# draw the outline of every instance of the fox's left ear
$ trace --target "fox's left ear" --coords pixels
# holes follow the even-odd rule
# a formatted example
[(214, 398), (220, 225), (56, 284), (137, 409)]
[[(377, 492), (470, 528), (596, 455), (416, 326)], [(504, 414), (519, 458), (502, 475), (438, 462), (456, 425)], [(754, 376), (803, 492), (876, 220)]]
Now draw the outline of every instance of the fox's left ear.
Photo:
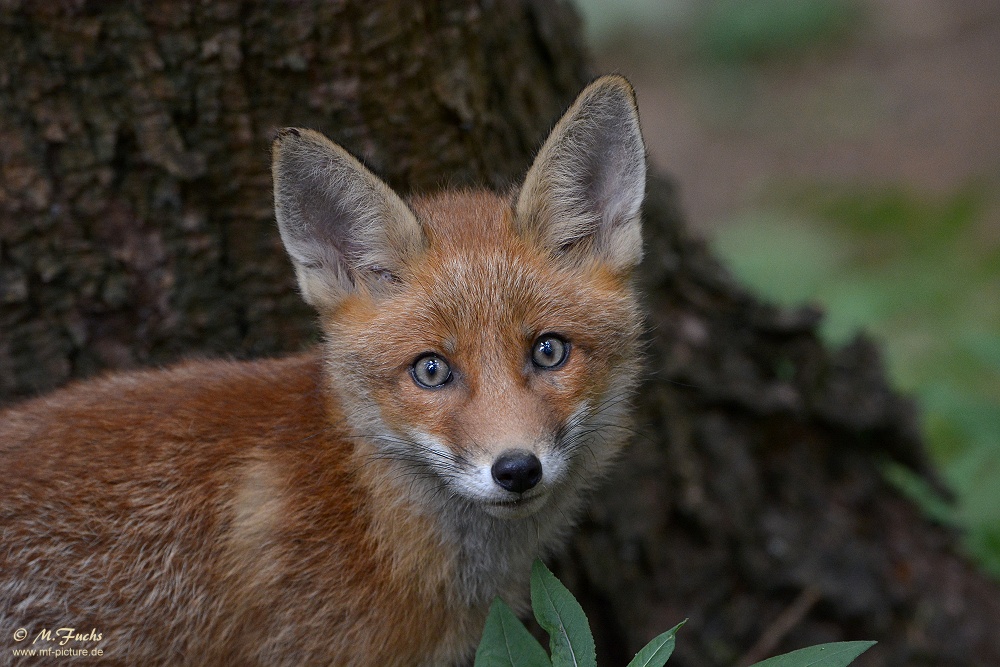
[(620, 76), (612, 75), (599, 78), (587, 87), (559, 121), (540, 150), (521, 188), (516, 205), (516, 223), (521, 234), (552, 253), (579, 261), (591, 256), (607, 263), (617, 270), (626, 271), (637, 265), (642, 257), (640, 211), (645, 192), (646, 168), (645, 149), (640, 130), (634, 92), (628, 81)]

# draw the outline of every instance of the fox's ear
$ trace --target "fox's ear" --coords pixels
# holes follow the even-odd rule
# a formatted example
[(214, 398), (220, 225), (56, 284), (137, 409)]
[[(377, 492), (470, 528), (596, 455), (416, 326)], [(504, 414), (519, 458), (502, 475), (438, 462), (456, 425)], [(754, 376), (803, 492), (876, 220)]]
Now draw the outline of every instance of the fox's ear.
[(280, 132), (272, 147), (275, 209), (281, 238), (293, 262), (304, 299), (320, 311), (334, 308), (349, 292), (359, 289), (377, 291), (400, 279), (409, 258), (420, 252), (426, 242), (421, 227), (412, 211), (391, 189), (345, 150), (314, 130), (288, 128)]
[(556, 125), (540, 150), (519, 193), (516, 205), (516, 220), (521, 233), (553, 254), (566, 256), (575, 262), (594, 256), (621, 271), (633, 268), (642, 258), (640, 211), (645, 192), (646, 163), (634, 92), (627, 80), (620, 76), (605, 76), (588, 85)]

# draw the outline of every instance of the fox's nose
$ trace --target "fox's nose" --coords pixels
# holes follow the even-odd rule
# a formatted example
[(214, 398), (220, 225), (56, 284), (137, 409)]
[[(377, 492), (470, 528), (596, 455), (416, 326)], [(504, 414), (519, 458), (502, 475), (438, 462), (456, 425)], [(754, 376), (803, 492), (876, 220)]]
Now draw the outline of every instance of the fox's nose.
[(495, 461), (491, 468), (492, 476), (496, 483), (506, 490), (517, 493), (522, 493), (536, 486), (542, 477), (542, 465), (540, 461), (533, 453), (522, 450), (514, 450), (502, 453)]

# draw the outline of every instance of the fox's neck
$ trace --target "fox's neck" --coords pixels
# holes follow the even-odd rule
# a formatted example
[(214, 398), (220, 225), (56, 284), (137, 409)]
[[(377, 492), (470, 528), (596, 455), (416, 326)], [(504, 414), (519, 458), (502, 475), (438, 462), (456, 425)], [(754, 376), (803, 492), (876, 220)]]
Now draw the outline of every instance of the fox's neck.
[[(438, 510), (438, 523), (447, 542), (454, 545), (457, 554), (456, 571), (466, 603), (474, 605), (488, 605), (497, 594), (514, 607), (526, 606), (531, 564), (535, 558), (549, 554), (561, 543), (562, 535), (570, 526), (557, 527), (556, 518), (563, 524), (568, 520), (557, 507), (546, 507), (531, 517), (507, 520), (491, 516), (466, 501), (453, 499), (450, 504), (446, 499)], [(557, 499), (553, 499), (553, 504), (560, 504)]]
[(471, 606), (486, 607), (498, 595), (519, 612), (527, 610), (531, 564), (534, 559), (552, 554), (564, 541), (578, 511), (579, 502), (569, 496), (552, 497), (549, 505), (530, 517), (518, 519), (503, 519), (492, 516), (466, 500), (442, 496), (436, 506), (434, 519), (441, 532), (446, 548), (455, 550), (455, 574), (459, 582), (458, 590), (464, 603)]
[(380, 515), (374, 518), (379, 530), (394, 533), (385, 540), (387, 547), (398, 552), (390, 557), (395, 562), (407, 562), (410, 553), (426, 550), (428, 540), (433, 541), (441, 556), (440, 560), (455, 603), (466, 606), (486, 608), (498, 594), (514, 608), (526, 608), (531, 565), (534, 558), (551, 554), (559, 545), (570, 528), (580, 503), (568, 492), (552, 498), (549, 505), (530, 517), (510, 520), (491, 516), (473, 503), (442, 489), (440, 481), (423, 471), (414, 470), (408, 462), (379, 457), (376, 443), (367, 442), (356, 449), (367, 463), (358, 468), (367, 477), (370, 490), (391, 501), (373, 503)]

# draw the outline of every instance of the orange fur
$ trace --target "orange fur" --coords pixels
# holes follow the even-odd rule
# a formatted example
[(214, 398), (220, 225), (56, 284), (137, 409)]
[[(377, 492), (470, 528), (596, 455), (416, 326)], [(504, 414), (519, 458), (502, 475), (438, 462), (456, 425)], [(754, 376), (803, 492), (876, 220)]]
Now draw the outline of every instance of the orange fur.
[[(276, 203), (280, 228), (306, 298), (317, 307), (326, 339), (315, 351), (283, 359), (251, 362), (202, 361), (79, 383), (0, 414), (0, 454), (9, 474), (0, 488), (0, 636), (68, 627), (101, 633), (102, 665), (446, 665), (469, 659), (490, 603), (497, 594), (523, 610), (531, 559), (558, 549), (591, 486), (627, 439), (628, 398), (638, 378), (640, 316), (629, 273), (639, 258), (636, 183), (617, 184), (615, 173), (645, 174), (642, 152), (607, 149), (640, 143), (631, 90), (622, 78), (606, 77), (588, 88), (556, 129), (528, 177), (533, 192), (514, 201), (486, 192), (449, 192), (404, 202), (340, 148), (307, 130), (288, 130), (275, 143)], [(627, 170), (595, 160), (582, 195), (571, 190), (561, 155), (578, 150), (630, 160)], [(513, 489), (500, 484), (497, 462), (511, 450), (537, 458), (539, 478)], [(448, 383), (431, 390), (413, 378), (415, 361), (428, 352), (447, 360), (452, 372)], [(532, 345), (554, 333), (570, 350), (563, 363), (548, 369), (532, 362)], [(571, 235), (538, 227), (566, 222), (548, 217), (553, 209), (578, 212)], [(6, 645), (0, 664), (14, 660)]]

